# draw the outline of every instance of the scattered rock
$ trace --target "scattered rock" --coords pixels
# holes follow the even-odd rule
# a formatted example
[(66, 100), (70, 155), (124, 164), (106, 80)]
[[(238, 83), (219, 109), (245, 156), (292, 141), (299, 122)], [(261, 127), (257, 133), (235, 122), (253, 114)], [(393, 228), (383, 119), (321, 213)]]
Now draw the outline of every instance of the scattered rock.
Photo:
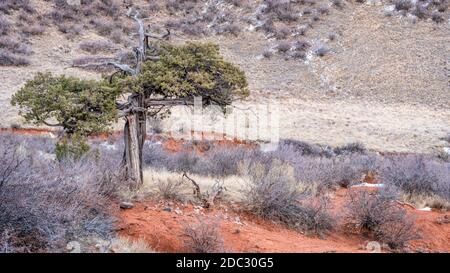
[(71, 241), (67, 243), (66, 248), (70, 253), (81, 253), (81, 244), (77, 241)]
[(450, 216), (448, 215), (446, 215), (437, 219), (437, 223), (441, 225), (444, 224), (450, 224)]
[(130, 209), (134, 207), (134, 204), (130, 202), (124, 202), (120, 203), (120, 208), (123, 209)]
[(375, 241), (372, 241), (368, 242), (365, 248), (366, 250), (371, 252), (372, 253), (381, 253), (381, 246), (379, 242)]
[(166, 207), (162, 210), (164, 211), (171, 212), (172, 210), (170, 207)]
[(445, 153), (447, 153), (450, 157), (450, 147), (444, 147), (443, 149)]
[(182, 214), (183, 212), (178, 208), (177, 208), (173, 211), (177, 214)]

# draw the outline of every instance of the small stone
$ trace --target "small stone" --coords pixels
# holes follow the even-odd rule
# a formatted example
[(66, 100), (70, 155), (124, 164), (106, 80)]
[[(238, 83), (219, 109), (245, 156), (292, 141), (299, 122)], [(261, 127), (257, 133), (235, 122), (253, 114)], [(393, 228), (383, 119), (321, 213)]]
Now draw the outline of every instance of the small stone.
[(130, 209), (134, 207), (134, 204), (130, 202), (124, 202), (120, 203), (120, 208), (123, 209)]
[(77, 241), (71, 241), (67, 243), (66, 248), (70, 253), (81, 253), (81, 244)]
[(172, 210), (170, 207), (166, 207), (162, 210), (164, 211), (171, 212)]
[(182, 214), (182, 211), (178, 208), (177, 208), (174, 210), (176, 214)]

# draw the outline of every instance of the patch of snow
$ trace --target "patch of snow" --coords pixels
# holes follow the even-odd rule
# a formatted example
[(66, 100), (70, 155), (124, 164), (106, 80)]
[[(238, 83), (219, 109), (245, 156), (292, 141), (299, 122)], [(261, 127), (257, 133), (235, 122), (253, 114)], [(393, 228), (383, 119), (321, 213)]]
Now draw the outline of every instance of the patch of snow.
[(42, 151), (38, 151), (38, 156), (46, 160), (50, 160), (51, 161), (56, 160), (56, 156), (55, 154), (47, 153)]
[(425, 207), (423, 208), (418, 209), (416, 210), (423, 211), (429, 211), (433, 210), (429, 207)]
[(380, 188), (384, 187), (384, 184), (377, 184), (365, 183), (366, 182), (358, 184), (351, 186), (352, 187), (369, 187)]
[(268, 143), (262, 143), (260, 146), (260, 150), (265, 153), (267, 152), (271, 152), (277, 150), (278, 146), (278, 143), (272, 142)]
[(47, 135), (47, 137), (54, 139), (57, 137), (54, 133), (49, 132), (45, 135)]
[(147, 142), (149, 147), (162, 145), (162, 142), (158, 141), (156, 142)]
[(115, 150), (117, 149), (115, 145), (114, 144), (102, 143), (99, 145), (101, 146), (108, 150)]
[(443, 148), (444, 152), (446, 152), (450, 157), (450, 147), (445, 147)]
[(257, 28), (253, 25), (251, 23), (247, 29), (249, 31), (253, 31)]
[(395, 9), (395, 5), (388, 5), (384, 7), (384, 11), (387, 12), (393, 12)]

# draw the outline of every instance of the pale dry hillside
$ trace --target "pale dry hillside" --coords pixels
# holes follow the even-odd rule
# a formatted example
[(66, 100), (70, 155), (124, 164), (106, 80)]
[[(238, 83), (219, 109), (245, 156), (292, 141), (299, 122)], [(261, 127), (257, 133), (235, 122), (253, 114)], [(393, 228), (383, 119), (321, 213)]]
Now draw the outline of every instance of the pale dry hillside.
[[(9, 105), (9, 97), (37, 72), (45, 70), (88, 78), (99, 78), (101, 72), (95, 67), (84, 69), (72, 67), (87, 62), (96, 62), (111, 58), (127, 58), (125, 53), (133, 37), (133, 22), (124, 16), (129, 6), (140, 9), (152, 29), (172, 28), (172, 40), (178, 42), (194, 39), (212, 41), (219, 44), (226, 58), (242, 67), (246, 72), (252, 93), (251, 97), (241, 105), (244, 109), (250, 105), (275, 102), (282, 106), (279, 136), (323, 144), (336, 145), (357, 141), (364, 143), (368, 148), (385, 151), (420, 152), (440, 151), (447, 143), (442, 139), (450, 130), (450, 25), (448, 17), (448, 1), (442, 1), (442, 7), (430, 5), (423, 16), (413, 7), (407, 9), (393, 1), (370, 1), (363, 3), (348, 1), (116, 1), (81, 1), (82, 5), (90, 5), (89, 12), (58, 8), (64, 1), (31, 0), (27, 1), (5, 1), (0, 20), (8, 25), (2, 33), (2, 39), (9, 38), (28, 47), (15, 55), (25, 58), (28, 64), (0, 66), (0, 102), (3, 108), (0, 121), (2, 128), (21, 123), (17, 110)], [(176, 131), (184, 112), (180, 110), (164, 123), (165, 129)], [(29, 11), (7, 6), (9, 2), (27, 3), (33, 8)], [(290, 10), (281, 5), (288, 2)]]

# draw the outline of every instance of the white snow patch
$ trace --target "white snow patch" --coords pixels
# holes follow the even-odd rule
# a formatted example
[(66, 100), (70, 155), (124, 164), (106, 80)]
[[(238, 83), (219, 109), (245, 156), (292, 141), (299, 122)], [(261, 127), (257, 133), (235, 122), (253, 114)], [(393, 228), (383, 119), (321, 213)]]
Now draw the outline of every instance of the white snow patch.
[(444, 152), (446, 152), (449, 156), (450, 154), (450, 147), (445, 147), (443, 148)]
[(264, 143), (260, 144), (260, 150), (265, 153), (267, 152), (271, 152), (277, 150), (278, 146), (278, 143), (272, 142), (268, 143)]
[(385, 186), (384, 184), (379, 184), (363, 183), (359, 183), (361, 184), (357, 184), (350, 187), (366, 187), (381, 188)]
[(149, 147), (162, 145), (162, 142), (158, 141), (156, 142), (147, 142)]
[(416, 210), (423, 211), (431, 211), (433, 210), (429, 207), (425, 207), (423, 208), (418, 209)]
[(393, 12), (395, 9), (395, 5), (389, 5), (385, 7), (384, 10), (384, 11), (389, 12)]
[(102, 143), (99, 145), (101, 146), (108, 150), (115, 150), (117, 149), (115, 145), (114, 144)]

